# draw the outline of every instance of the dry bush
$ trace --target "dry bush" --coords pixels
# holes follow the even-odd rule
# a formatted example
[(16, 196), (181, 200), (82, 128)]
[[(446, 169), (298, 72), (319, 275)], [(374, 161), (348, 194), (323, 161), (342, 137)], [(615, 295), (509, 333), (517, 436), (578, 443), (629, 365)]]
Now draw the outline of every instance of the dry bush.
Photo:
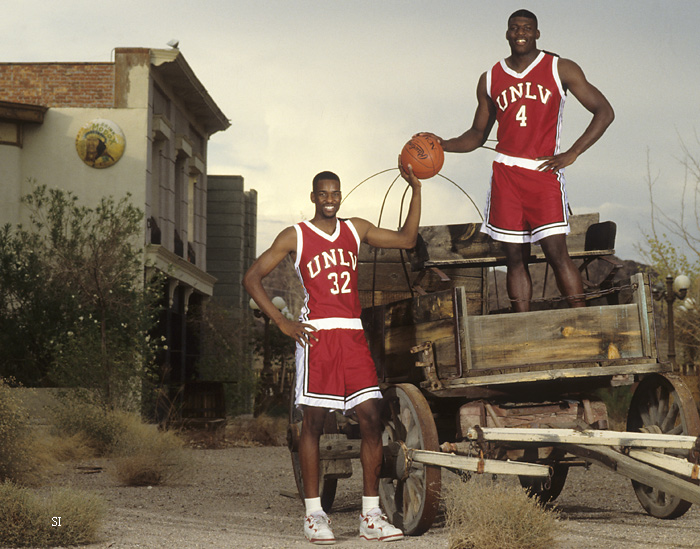
[(550, 549), (555, 546), (555, 539), (558, 527), (558, 511), (548, 510), (534, 498), (530, 498), (520, 486), (477, 476), (466, 483), (457, 482), (449, 486), (445, 493), (445, 500), (450, 549)]
[(26, 488), (20, 487), (10, 482), (0, 483), (0, 545), (4, 547), (10, 546), (15, 547), (27, 546), (44, 547), (64, 546), (90, 543), (95, 541), (105, 510), (103, 502), (87, 493), (70, 489), (62, 489), (51, 491), (47, 497), (41, 497)]
[(31, 446), (33, 454), (42, 462), (50, 466), (52, 462), (60, 462), (81, 461), (95, 456), (95, 451), (83, 433), (78, 433), (68, 436), (59, 436), (48, 433), (43, 433), (39, 436), (35, 436)]
[(278, 446), (286, 444), (286, 432), (288, 425), (288, 418), (261, 415), (255, 418), (251, 416), (240, 416), (230, 420), (226, 428), (226, 438), (228, 442), (232, 442), (238, 445), (249, 446)]
[(2, 378), (0, 378), (0, 481), (9, 480), (23, 484), (34, 484), (42, 477), (41, 465), (32, 451), (32, 442), (31, 433), (27, 427), (25, 414), (22, 409), (19, 400)]
[(124, 431), (123, 420), (123, 414), (110, 409), (92, 400), (86, 395), (81, 396), (68, 396), (63, 399), (60, 405), (53, 410), (51, 420), (58, 435), (64, 437), (80, 436), (82, 442), (92, 448), (95, 454), (100, 456), (107, 455), (112, 452), (119, 434)]
[(175, 479), (187, 473), (189, 463), (184, 448), (184, 443), (173, 431), (159, 431), (156, 426), (142, 423), (138, 416), (131, 414), (123, 414), (121, 420), (124, 430), (117, 438), (114, 453), (116, 460), (116, 473), (118, 480), (124, 484), (133, 486), (158, 485)]

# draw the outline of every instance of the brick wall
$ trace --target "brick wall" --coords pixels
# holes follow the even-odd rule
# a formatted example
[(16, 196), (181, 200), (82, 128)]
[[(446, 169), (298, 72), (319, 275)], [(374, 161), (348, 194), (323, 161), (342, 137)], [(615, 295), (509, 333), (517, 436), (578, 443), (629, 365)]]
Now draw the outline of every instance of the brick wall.
[(0, 100), (53, 107), (79, 107), (105, 108), (114, 107), (114, 63), (0, 63)]

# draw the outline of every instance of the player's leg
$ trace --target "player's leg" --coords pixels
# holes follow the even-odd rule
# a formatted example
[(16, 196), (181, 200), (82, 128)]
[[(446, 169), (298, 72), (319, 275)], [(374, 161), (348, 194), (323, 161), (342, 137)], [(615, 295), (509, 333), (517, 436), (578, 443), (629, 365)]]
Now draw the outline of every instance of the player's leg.
[(554, 272), (558, 288), (562, 295), (566, 296), (571, 307), (585, 307), (585, 302), (583, 286), (581, 275), (578, 269), (569, 256), (566, 242), (566, 238), (564, 234), (556, 234), (545, 238), (540, 241), (542, 249), (546, 257)]
[(304, 410), (301, 433), (299, 443), (299, 453), (300, 465), (304, 486), (305, 498), (312, 498), (319, 497), (319, 465), (320, 461), (319, 452), (319, 445), (320, 437), (323, 433), (325, 419), (328, 412), (328, 409), (309, 406), (304, 406)]
[(379, 399), (370, 399), (360, 403), (355, 408), (360, 428), (361, 439), (360, 458), (363, 470), (363, 496), (378, 496), (379, 475), (381, 467), (383, 451), (382, 446), (382, 433), (383, 429), (380, 416)]
[(530, 244), (502, 243), (505, 252), (507, 272), (507, 289), (513, 311), (516, 312), (524, 312), (529, 311), (532, 294), (532, 284), (528, 266), (528, 262), (530, 255)]

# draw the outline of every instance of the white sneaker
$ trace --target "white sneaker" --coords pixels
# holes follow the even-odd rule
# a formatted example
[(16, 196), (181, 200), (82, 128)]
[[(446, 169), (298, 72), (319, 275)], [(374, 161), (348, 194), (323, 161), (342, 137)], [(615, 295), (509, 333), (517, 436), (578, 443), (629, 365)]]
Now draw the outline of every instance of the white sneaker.
[(372, 540), (388, 542), (403, 539), (403, 532), (388, 522), (386, 517), (378, 507), (370, 511), (365, 515), (360, 514), (360, 537), (366, 540)]
[(312, 543), (322, 545), (328, 545), (335, 544), (336, 541), (330, 526), (331, 521), (324, 511), (319, 511), (306, 516), (304, 520), (304, 536)]

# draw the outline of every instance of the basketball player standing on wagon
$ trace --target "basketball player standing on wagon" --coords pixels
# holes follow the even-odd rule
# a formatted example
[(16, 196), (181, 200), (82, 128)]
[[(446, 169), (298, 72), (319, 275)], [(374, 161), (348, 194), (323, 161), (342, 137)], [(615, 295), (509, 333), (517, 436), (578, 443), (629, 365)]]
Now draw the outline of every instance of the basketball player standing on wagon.
[[(357, 261), (361, 242), (380, 248), (413, 248), (416, 242), (421, 208), (421, 183), (413, 174), (401, 172), (413, 190), (405, 225), (398, 231), (379, 228), (361, 218), (341, 219), (336, 217), (341, 201), (340, 180), (333, 172), (322, 172), (315, 176), (310, 197), (315, 206), (315, 217), (283, 230), (268, 249), (255, 261), (245, 275), (243, 285), (262, 311), (276, 323), (282, 332), (296, 340), (297, 377), (295, 403), (304, 410), (299, 447), (299, 453), (305, 496), (304, 534), (311, 543), (324, 544), (336, 543), (329, 520), (322, 508), (319, 493), (319, 442), (328, 410), (355, 411), (361, 434), (361, 462), (363, 470), (363, 494), (360, 536), (369, 540), (392, 541), (403, 538), (402, 531), (388, 523), (379, 506), (378, 486), (383, 450), (379, 400), (382, 396), (379, 389), (375, 366), (368, 348), (360, 318), (361, 309), (357, 287)], [(305, 301), (299, 322), (286, 319), (272, 303), (261, 282), (289, 253), (294, 260), (296, 270), (304, 288)]]
[[(552, 266), (560, 292), (567, 297), (572, 308), (585, 306), (581, 276), (568, 253), (565, 236), (569, 232), (568, 207), (564, 182), (563, 170), (599, 139), (614, 119), (613, 109), (602, 93), (587, 81), (581, 68), (572, 61), (538, 49), (536, 42), (540, 36), (536, 15), (526, 10), (518, 10), (509, 17), (506, 35), (512, 54), (498, 63), (480, 77), (477, 87), (477, 108), (471, 128), (459, 137), (440, 141), (446, 152), (470, 152), (480, 147), (486, 142), (494, 123), (498, 121), (497, 143), (485, 221), (480, 229), (495, 240), (503, 242), (506, 257), (508, 294), (515, 311), (528, 311), (532, 295), (532, 285), (528, 267), (531, 243), (537, 242)], [(594, 117), (583, 133), (568, 150), (562, 152), (558, 149), (564, 102), (568, 90)]]

